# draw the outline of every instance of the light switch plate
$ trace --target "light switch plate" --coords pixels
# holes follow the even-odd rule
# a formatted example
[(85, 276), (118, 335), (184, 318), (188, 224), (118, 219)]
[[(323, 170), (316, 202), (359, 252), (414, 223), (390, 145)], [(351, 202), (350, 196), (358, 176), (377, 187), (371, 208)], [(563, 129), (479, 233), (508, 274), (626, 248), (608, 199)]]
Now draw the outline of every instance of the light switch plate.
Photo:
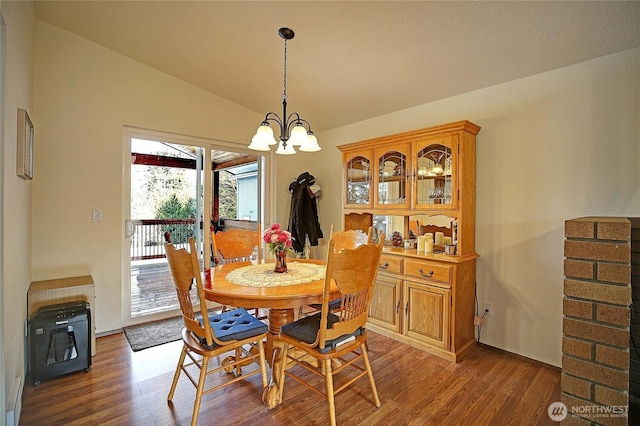
[(102, 210), (100, 209), (93, 209), (92, 212), (92, 222), (102, 222)]

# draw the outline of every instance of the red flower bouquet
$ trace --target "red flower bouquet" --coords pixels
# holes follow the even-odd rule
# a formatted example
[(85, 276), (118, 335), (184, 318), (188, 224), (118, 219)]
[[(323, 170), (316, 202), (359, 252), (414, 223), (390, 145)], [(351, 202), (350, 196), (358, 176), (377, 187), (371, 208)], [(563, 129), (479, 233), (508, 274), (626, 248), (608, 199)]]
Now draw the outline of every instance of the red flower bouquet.
[(269, 252), (275, 254), (276, 260), (274, 272), (281, 273), (287, 272), (286, 258), (287, 252), (291, 251), (292, 243), (290, 232), (282, 229), (278, 223), (275, 223), (263, 233), (263, 239), (269, 248)]
[(291, 237), (291, 233), (281, 228), (280, 224), (274, 223), (268, 229), (264, 231), (263, 235), (263, 239), (265, 243), (267, 243), (270, 252), (274, 254), (278, 252), (286, 252), (291, 251), (292, 243)]

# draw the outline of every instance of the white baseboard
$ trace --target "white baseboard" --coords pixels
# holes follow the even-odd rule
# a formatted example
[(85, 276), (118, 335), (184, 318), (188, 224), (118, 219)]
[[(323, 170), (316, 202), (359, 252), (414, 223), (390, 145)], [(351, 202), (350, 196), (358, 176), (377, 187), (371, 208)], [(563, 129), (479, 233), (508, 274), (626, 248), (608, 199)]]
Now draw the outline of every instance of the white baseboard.
[(22, 397), (24, 382), (22, 377), (16, 377), (12, 385), (8, 400), (6, 412), (6, 426), (18, 426), (22, 407)]

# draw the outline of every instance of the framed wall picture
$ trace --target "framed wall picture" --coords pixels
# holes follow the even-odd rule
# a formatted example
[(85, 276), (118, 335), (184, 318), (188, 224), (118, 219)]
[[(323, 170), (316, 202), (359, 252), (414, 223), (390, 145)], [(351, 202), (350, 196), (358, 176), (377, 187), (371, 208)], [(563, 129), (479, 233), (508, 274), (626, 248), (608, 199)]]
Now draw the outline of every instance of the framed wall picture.
[(33, 159), (34, 137), (34, 127), (25, 109), (20, 109), (19, 107), (17, 121), (18, 121), (17, 134), (17, 175), (25, 180), (29, 180), (33, 179)]

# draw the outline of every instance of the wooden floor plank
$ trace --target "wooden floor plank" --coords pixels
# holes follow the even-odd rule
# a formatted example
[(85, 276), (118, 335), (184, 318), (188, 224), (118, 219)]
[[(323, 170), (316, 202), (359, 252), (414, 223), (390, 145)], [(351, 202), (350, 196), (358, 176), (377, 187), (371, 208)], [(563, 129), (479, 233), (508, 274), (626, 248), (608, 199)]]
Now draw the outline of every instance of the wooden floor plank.
[[(370, 357), (381, 402), (380, 409), (374, 406), (368, 381), (364, 378), (336, 397), (337, 422), (341, 425), (503, 425), (510, 424), (524, 425), (553, 424), (547, 416), (547, 406), (560, 398), (560, 371), (511, 357), (507, 354), (482, 347), (476, 349), (472, 356), (457, 365), (430, 354), (370, 332), (369, 337)], [(180, 379), (172, 405), (166, 399), (182, 342), (175, 342), (133, 353), (122, 333), (96, 339), (98, 348), (90, 373), (80, 372), (43, 382), (37, 387), (26, 384), (24, 391), (20, 425), (189, 425), (192, 413), (195, 390), (184, 376)], [(203, 396), (199, 424), (233, 425), (248, 424), (290, 426), (328, 424), (328, 408), (325, 400), (291, 379), (286, 380), (284, 402), (273, 410), (268, 410), (261, 402), (261, 381), (258, 374), (229, 387)]]

